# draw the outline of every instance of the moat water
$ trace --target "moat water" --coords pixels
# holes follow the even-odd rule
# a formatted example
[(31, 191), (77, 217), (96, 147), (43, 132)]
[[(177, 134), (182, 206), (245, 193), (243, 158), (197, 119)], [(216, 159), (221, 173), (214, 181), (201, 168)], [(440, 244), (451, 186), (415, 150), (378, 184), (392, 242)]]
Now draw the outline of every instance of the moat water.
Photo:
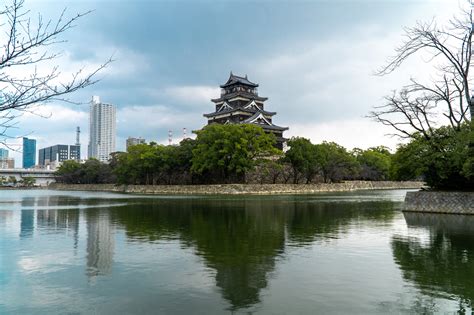
[(289, 196), (265, 196), (195, 197), (173, 196), (150, 197), (108, 193), (66, 192), (39, 190), (0, 191), (0, 314), (231, 314), (313, 314), (462, 313), (471, 313), (474, 294), (474, 217), (438, 215), (402, 214), (401, 207), (406, 190)]

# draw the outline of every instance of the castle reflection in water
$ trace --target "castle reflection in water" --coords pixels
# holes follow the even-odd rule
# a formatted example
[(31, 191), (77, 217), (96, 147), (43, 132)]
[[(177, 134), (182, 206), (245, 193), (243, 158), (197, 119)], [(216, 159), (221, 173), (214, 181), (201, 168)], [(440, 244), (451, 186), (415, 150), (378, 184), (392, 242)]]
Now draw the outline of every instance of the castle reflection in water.
[[(102, 207), (99, 200), (79, 200), (62, 196), (44, 196), (23, 199), (22, 206), (20, 238), (34, 237), (34, 233), (57, 233), (59, 237), (71, 237), (76, 250), (85, 249), (86, 274), (90, 282), (94, 282), (97, 277), (110, 275), (113, 270), (117, 231), (125, 232), (126, 238), (134, 242), (154, 243), (162, 239), (178, 239), (183, 246), (193, 249), (196, 255), (203, 258), (205, 265), (215, 271), (215, 285), (221, 289), (221, 295), (231, 304), (230, 311), (246, 308), (259, 303), (261, 290), (268, 287), (269, 278), (274, 270), (278, 259), (284, 255), (287, 246), (307, 246), (316, 241), (323, 242), (336, 239), (348, 231), (351, 221), (357, 212), (357, 219), (376, 220), (387, 220), (393, 216), (393, 206), (391, 202), (379, 203), (377, 211), (359, 211), (366, 208), (366, 203), (359, 203), (355, 205), (341, 204), (335, 209), (330, 203), (302, 203), (294, 201), (284, 202), (277, 200), (252, 198), (239, 200), (223, 200), (210, 202), (204, 199), (183, 199), (178, 202), (172, 199), (154, 199), (142, 200), (138, 203), (119, 206)], [(81, 237), (85, 243), (80, 245)], [(84, 208), (77, 208), (80, 203)]]

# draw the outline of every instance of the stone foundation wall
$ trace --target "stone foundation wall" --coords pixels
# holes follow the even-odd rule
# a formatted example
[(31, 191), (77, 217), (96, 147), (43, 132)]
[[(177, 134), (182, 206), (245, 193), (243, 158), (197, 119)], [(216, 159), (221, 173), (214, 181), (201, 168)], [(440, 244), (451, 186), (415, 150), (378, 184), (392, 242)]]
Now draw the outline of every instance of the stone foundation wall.
[(75, 185), (54, 183), (49, 186), (50, 189), (63, 190), (96, 191), (103, 191), (146, 194), (157, 194), (166, 195), (170, 194), (193, 195), (212, 195), (259, 194), (308, 194), (322, 192), (338, 192), (358, 190), (393, 189), (420, 189), (425, 183), (419, 182), (363, 181), (348, 181), (343, 183), (325, 184), (296, 184), (235, 184), (213, 185), (158, 185), (154, 186), (138, 185), (123, 185), (119, 186), (111, 184), (91, 185)]
[(440, 213), (457, 214), (474, 214), (474, 192), (446, 192), (424, 191), (419, 191), (417, 192), (408, 192), (405, 199), (404, 211)]

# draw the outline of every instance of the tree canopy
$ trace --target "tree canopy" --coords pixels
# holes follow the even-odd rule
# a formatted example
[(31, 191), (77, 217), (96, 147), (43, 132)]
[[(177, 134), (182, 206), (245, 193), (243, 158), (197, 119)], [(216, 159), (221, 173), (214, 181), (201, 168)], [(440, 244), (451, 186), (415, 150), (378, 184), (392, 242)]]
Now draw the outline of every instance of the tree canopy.
[(301, 174), (307, 183), (311, 182), (314, 176), (316, 175), (320, 168), (317, 161), (316, 149), (309, 139), (298, 137), (289, 140), (288, 143), (290, 149), (286, 152), (284, 160), (290, 164), (293, 170), (293, 183), (297, 184), (299, 175)]
[(191, 170), (198, 174), (214, 174), (214, 176), (221, 176), (227, 182), (231, 177), (244, 175), (246, 171), (253, 169), (260, 160), (281, 154), (274, 146), (276, 140), (274, 135), (265, 133), (261, 127), (250, 124), (232, 124), (228, 125), (212, 124), (197, 132), (196, 146), (193, 150), (192, 165)]
[(118, 182), (124, 184), (161, 184), (188, 183), (190, 174), (192, 151), (195, 145), (195, 141), (190, 139), (185, 139), (177, 146), (167, 146), (154, 143), (130, 146), (128, 152), (123, 152), (115, 153), (111, 161), (111, 166), (117, 176)]
[(320, 176), (325, 183), (332, 182), (337, 182), (346, 178), (350, 178), (357, 172), (358, 166), (357, 161), (353, 155), (348, 152), (345, 148), (333, 142), (324, 142), (320, 144), (312, 144), (309, 139), (301, 138), (292, 138), (289, 142), (290, 149), (285, 153), (285, 160), (292, 166), (294, 179), (294, 183), (297, 183), (300, 176), (304, 178), (306, 183), (310, 183), (314, 180), (315, 176)]
[[(56, 173), (58, 182), (71, 183), (108, 183), (150, 185), (177, 184), (263, 183), (293, 183), (297, 184), (322, 182), (329, 183), (347, 180), (422, 180), (427, 178), (426, 170), (443, 168), (455, 155), (459, 163), (450, 166), (466, 168), (463, 177), (465, 181), (472, 177), (472, 164), (467, 165), (465, 156), (467, 153), (465, 144), (469, 135), (467, 126), (458, 141), (451, 144), (452, 149), (443, 156), (426, 148), (425, 139), (420, 135), (418, 141), (401, 146), (394, 155), (385, 146), (373, 147), (365, 150), (355, 149), (351, 151), (333, 142), (323, 142), (315, 145), (308, 139), (295, 137), (287, 141), (291, 148), (284, 153), (274, 147), (275, 141), (274, 136), (265, 133), (261, 127), (249, 125), (216, 125), (208, 126), (197, 132), (197, 139), (185, 139), (177, 145), (163, 145), (152, 142), (148, 144), (140, 144), (128, 147), (128, 152), (115, 152), (108, 164), (89, 159), (84, 165), (74, 161), (64, 161)], [(440, 143), (448, 141), (450, 135), (439, 132)], [(435, 166), (423, 163), (428, 160), (437, 162)], [(436, 183), (437, 179), (432, 176), (429, 183)]]
[(469, 141), (472, 136), (472, 132), (467, 124), (464, 124), (459, 132), (447, 127), (442, 127), (435, 130), (430, 141), (419, 134), (416, 138), (407, 144), (401, 145), (394, 156), (393, 163), (393, 175), (396, 179), (407, 180), (423, 177), (429, 186), (438, 189), (472, 190), (474, 187), (474, 177), (471, 171), (473, 158), (470, 154)]
[(74, 160), (64, 161), (55, 173), (58, 182), (73, 184), (99, 184), (116, 182), (109, 164), (103, 163), (95, 159), (89, 159), (84, 163), (80, 163)]
[(388, 149), (382, 145), (378, 147), (373, 147), (366, 150), (354, 149), (353, 154), (357, 160), (360, 165), (360, 175), (361, 179), (365, 179), (386, 180), (390, 178), (390, 171), (391, 167), (392, 155)]

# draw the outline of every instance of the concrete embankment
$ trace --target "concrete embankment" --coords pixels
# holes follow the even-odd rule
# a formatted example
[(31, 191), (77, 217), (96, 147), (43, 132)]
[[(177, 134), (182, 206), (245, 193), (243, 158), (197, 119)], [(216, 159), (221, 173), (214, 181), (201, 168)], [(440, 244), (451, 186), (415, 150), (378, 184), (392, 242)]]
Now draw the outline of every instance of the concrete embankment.
[(140, 185), (123, 185), (101, 184), (88, 185), (86, 184), (61, 184), (57, 183), (51, 184), (48, 188), (58, 190), (97, 191), (119, 192), (128, 193), (166, 195), (170, 194), (189, 195), (225, 195), (248, 194), (260, 195), (271, 194), (307, 194), (323, 192), (338, 192), (360, 190), (393, 189), (419, 189), (425, 185), (421, 182), (404, 182), (382, 181), (346, 181), (348, 182), (329, 184), (233, 184), (211, 185), (158, 185), (154, 186)]
[(467, 214), (474, 215), (474, 192), (451, 192), (429, 191), (420, 191), (416, 192), (408, 192), (405, 199), (404, 211), (415, 212), (439, 213), (454, 214)]

